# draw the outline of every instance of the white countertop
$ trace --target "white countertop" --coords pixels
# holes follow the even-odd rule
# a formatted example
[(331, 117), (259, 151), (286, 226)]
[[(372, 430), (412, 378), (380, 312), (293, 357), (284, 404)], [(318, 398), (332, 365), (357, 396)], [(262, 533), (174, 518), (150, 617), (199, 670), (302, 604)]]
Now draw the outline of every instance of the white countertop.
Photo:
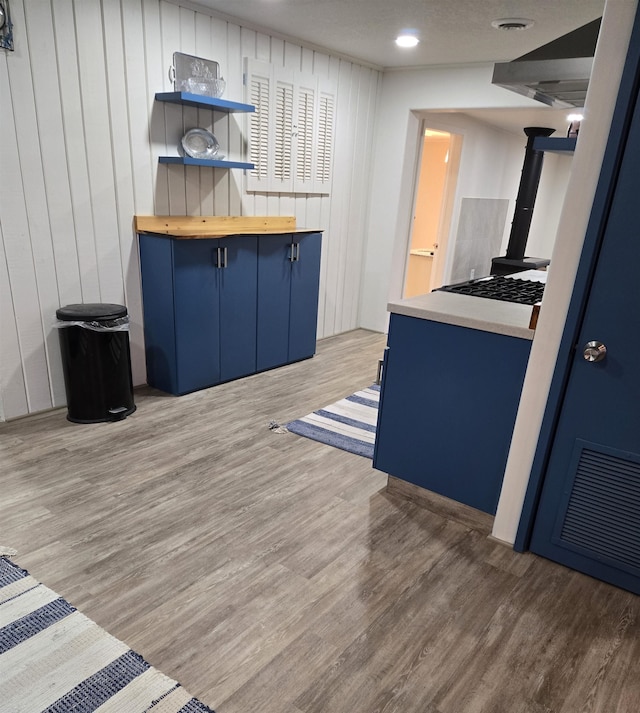
[[(387, 308), (389, 312), (443, 323), (532, 340), (535, 331), (528, 328), (532, 312), (532, 306), (448, 292), (437, 291), (406, 299), (389, 302)], [(546, 272), (533, 270), (515, 274), (514, 278), (534, 280), (542, 282), (546, 281)]]

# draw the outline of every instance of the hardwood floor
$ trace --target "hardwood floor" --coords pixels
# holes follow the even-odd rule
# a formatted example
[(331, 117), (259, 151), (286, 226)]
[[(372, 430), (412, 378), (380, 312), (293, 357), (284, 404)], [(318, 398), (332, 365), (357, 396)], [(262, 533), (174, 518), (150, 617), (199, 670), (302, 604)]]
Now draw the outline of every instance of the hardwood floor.
[(220, 713), (587, 713), (636, 713), (640, 708), (640, 598), (530, 554), (520, 555), (488, 539), (483, 529), (386, 491), (386, 476), (372, 469), (369, 460), (290, 434), (276, 434), (267, 427), (271, 420), (285, 423), (373, 383), (385, 336), (361, 330), (322, 341), (314, 359), (178, 398), (145, 388), (136, 394), (137, 412), (122, 422), (87, 426), (68, 423), (62, 410), (0, 425), (0, 542), (19, 550), (14, 560)]

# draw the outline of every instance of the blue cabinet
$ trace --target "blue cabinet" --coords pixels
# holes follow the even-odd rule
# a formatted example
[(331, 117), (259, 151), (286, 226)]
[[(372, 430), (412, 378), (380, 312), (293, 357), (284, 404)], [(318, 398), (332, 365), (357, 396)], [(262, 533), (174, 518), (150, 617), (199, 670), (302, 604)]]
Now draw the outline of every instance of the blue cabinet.
[(246, 235), (215, 239), (178, 239), (168, 236), (140, 234), (139, 238), (142, 279), (144, 326), (148, 384), (156, 388), (179, 395), (245, 376), (269, 368), (312, 356), (315, 352), (321, 237), (319, 233), (277, 235)]
[(531, 344), (529, 340), (396, 314), (392, 313), (384, 369), (373, 466), (391, 475), (489, 513), (495, 514)]
[(263, 370), (311, 357), (315, 354), (321, 246), (321, 233), (259, 236), (258, 290), (257, 369)]
[(256, 307), (257, 237), (251, 236), (223, 239), (179, 240), (154, 236), (140, 235), (140, 244), (148, 383), (156, 388), (176, 394), (182, 394), (253, 373), (256, 369)]

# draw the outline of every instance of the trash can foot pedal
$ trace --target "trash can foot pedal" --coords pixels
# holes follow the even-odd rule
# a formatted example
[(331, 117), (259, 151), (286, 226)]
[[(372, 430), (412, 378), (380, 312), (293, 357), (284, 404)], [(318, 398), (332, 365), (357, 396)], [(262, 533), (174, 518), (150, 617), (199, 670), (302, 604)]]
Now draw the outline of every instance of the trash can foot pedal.
[(113, 421), (123, 420), (132, 410), (124, 406), (108, 409), (109, 419)]

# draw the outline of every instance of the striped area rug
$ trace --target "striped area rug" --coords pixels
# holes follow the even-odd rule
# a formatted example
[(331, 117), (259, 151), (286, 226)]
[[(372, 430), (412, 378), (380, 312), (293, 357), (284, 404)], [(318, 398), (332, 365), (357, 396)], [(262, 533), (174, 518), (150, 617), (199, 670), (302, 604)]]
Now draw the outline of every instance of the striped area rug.
[(320, 410), (287, 424), (287, 428), (290, 432), (369, 458), (373, 457), (380, 391), (379, 385), (372, 385)]
[(214, 713), (211, 709), (185, 692), (180, 685), (149, 665), (144, 659), (78, 611), (62, 598), (4, 557), (0, 557), (0, 710), (4, 713), (145, 713)]

